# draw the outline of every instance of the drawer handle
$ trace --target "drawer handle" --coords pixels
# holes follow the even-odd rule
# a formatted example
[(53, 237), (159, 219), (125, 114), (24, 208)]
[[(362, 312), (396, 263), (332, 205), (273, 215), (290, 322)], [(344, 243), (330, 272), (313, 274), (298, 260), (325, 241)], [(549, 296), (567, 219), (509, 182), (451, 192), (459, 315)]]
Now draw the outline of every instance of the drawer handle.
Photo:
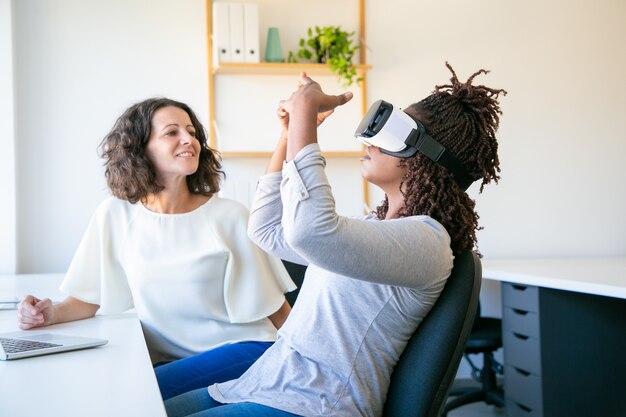
[(526, 377), (530, 375), (530, 372), (520, 369), (516, 367), (513, 367), (514, 370), (518, 373)]
[(524, 316), (528, 314), (528, 311), (521, 310), (519, 309), (513, 308), (512, 310), (515, 314)]
[(528, 336), (513, 332), (513, 335), (517, 338), (521, 340), (525, 340), (529, 339), (529, 336)]
[(528, 287), (526, 286), (513, 284), (512, 287), (514, 289), (518, 291), (525, 291)]
[(517, 407), (518, 407), (522, 410), (526, 412), (532, 412), (532, 409), (528, 407), (523, 405), (516, 402), (514, 402)]

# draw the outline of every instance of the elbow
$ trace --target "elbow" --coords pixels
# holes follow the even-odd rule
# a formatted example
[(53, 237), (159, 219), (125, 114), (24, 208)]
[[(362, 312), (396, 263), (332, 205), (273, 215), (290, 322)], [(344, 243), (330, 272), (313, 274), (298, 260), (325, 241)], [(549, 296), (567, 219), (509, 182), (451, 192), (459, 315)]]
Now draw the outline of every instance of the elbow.
[(94, 317), (99, 310), (100, 308), (100, 304), (96, 304), (83, 302), (84, 304), (84, 311), (83, 309), (84, 318), (90, 318)]
[(259, 228), (255, 227), (255, 225), (251, 222), (249, 222), (247, 230), (247, 234), (250, 240), (258, 245), (261, 235)]
[(264, 251), (268, 253), (274, 253), (280, 246), (279, 240), (280, 238), (280, 227), (272, 224), (268, 225), (256, 225), (251, 221), (248, 226), (247, 233), (249, 239)]
[(268, 239), (267, 235), (263, 233), (261, 229), (249, 227), (247, 233), (249, 239), (255, 244), (259, 247), (266, 252), (270, 251), (272, 246)]
[(285, 239), (289, 246), (306, 259), (312, 259), (313, 255), (322, 252), (320, 248), (325, 248), (336, 243), (335, 239), (338, 234), (339, 223), (334, 219), (328, 219), (328, 221), (320, 221), (323, 219), (318, 219), (318, 221), (306, 224), (299, 224), (296, 222), (289, 227), (285, 227)]
[(288, 245), (292, 248), (297, 252), (302, 254), (303, 250), (306, 252), (306, 248), (314, 238), (311, 234), (302, 232), (303, 230), (296, 228), (290, 228), (285, 230), (285, 239)]

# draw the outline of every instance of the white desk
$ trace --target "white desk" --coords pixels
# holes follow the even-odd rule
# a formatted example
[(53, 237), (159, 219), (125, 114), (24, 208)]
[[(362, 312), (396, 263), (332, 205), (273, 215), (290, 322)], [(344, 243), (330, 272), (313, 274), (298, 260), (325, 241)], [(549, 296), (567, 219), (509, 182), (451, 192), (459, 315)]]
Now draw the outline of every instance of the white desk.
[(483, 261), (483, 278), (502, 282), (503, 318), (502, 322), (505, 370), (505, 390), (507, 417), (555, 417), (626, 416), (626, 290), (626, 258), (582, 258), (576, 259), (548, 259)]
[[(134, 312), (115, 315), (98, 316), (94, 318), (46, 327), (45, 332), (66, 333), (108, 339), (109, 343), (102, 347), (11, 361), (0, 361), (0, 417), (31, 417), (35, 415), (73, 417), (112, 417), (139, 416), (162, 417), (166, 416), (140, 325)], [(22, 276), (0, 276), (0, 294), (10, 294), (23, 295), (29, 293), (58, 300), (62, 298), (57, 289), (62, 275), (26, 275)], [(16, 310), (0, 310), (0, 332), (18, 331)]]
[(624, 258), (589, 258), (513, 260), (483, 261), (483, 278), (493, 280), (530, 285), (547, 288), (626, 299), (626, 257)]

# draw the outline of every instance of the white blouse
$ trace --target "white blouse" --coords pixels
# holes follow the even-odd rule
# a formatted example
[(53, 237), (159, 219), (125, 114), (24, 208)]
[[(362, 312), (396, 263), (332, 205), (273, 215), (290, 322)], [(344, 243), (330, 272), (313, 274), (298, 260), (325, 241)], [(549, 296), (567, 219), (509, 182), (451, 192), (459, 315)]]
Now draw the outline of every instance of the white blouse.
[(62, 291), (85, 302), (100, 305), (100, 313), (119, 313), (134, 307), (142, 324), (153, 362), (190, 356), (224, 344), (248, 340), (275, 341), (276, 330), (267, 317), (278, 310), (285, 300), (283, 293), (294, 290), (295, 286), (279, 260), (265, 253), (250, 241), (247, 235), (248, 210), (239, 203), (214, 196), (208, 202), (191, 212), (180, 214), (162, 214), (149, 211), (140, 203), (134, 204), (114, 198), (106, 199), (94, 214), (61, 286)]

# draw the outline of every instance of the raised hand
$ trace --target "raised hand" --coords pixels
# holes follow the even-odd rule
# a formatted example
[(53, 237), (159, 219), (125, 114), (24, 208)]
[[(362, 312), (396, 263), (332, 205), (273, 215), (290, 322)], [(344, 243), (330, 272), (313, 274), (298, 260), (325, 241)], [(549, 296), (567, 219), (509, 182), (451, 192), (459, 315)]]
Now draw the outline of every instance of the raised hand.
[[(289, 115), (285, 109), (279, 107), (277, 111), (277, 115), (280, 124), (284, 132), (288, 132), (289, 120)], [(317, 126), (319, 127), (323, 122), (327, 118), (334, 112), (334, 108), (325, 112), (317, 113)]]
[(279, 115), (288, 114), (288, 131), (283, 130), (283, 134), (287, 133), (286, 147), (285, 160), (292, 160), (300, 150), (310, 144), (317, 143), (317, 128), (337, 107), (346, 103), (354, 96), (349, 92), (338, 95), (329, 95), (323, 92), (319, 84), (306, 75), (306, 73), (301, 73), (298, 82), (298, 89), (286, 100), (281, 100), (278, 107), (282, 110)]
[(337, 107), (346, 103), (352, 99), (353, 95), (350, 91), (339, 95), (329, 95), (323, 92), (319, 84), (309, 77), (303, 71), (300, 75), (297, 90), (286, 100), (282, 100), (278, 105), (291, 115), (294, 110), (294, 106), (298, 106), (302, 105), (314, 109), (316, 114), (323, 114), (321, 121), (318, 116), (318, 125)]

